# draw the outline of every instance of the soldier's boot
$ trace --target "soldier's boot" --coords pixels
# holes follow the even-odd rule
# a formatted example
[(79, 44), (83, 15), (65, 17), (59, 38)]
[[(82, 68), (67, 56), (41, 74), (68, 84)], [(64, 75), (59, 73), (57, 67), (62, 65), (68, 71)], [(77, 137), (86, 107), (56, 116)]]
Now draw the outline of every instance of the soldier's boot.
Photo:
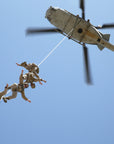
[(7, 103), (7, 99), (4, 97), (3, 96), (3, 100), (6, 104)]

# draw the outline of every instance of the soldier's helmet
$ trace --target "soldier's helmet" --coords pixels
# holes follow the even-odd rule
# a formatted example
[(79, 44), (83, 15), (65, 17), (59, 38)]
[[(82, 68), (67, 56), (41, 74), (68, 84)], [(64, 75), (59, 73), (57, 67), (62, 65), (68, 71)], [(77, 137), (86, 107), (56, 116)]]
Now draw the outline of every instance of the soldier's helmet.
[(27, 66), (27, 64), (28, 63), (25, 62), (21, 63), (21, 66)]
[(37, 66), (36, 71), (39, 75), (39, 67), (38, 68)]
[(24, 87), (27, 88), (29, 87), (29, 84), (28, 83), (24, 83)]

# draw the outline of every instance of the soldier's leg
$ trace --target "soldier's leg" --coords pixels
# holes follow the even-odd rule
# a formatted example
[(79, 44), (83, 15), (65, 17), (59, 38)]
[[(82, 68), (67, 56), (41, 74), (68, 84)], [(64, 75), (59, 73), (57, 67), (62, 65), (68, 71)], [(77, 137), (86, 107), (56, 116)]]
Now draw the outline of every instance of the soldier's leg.
[(2, 97), (2, 96), (1, 94), (0, 97), (0, 101)]
[(12, 91), (12, 95), (4, 98), (8, 100), (13, 99), (17, 97), (17, 91)]
[(0, 101), (5, 94), (6, 96), (7, 90), (6, 89), (2, 92), (0, 92)]
[(3, 96), (7, 94), (8, 87), (8, 83), (5, 87), (4, 91), (0, 92), (0, 100), (1, 100)]
[(1, 100), (3, 96), (1, 91), (0, 93), (0, 100)]
[(5, 91), (1, 92), (0, 93), (0, 100), (1, 100), (3, 95), (5, 95), (4, 92)]

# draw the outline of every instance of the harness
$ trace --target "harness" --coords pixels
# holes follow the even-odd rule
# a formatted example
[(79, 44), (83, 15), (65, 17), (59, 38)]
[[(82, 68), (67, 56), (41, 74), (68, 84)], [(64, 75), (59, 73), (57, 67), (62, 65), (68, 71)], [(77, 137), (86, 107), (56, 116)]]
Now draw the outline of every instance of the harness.
[(18, 84), (18, 90), (19, 92), (23, 92), (24, 90), (24, 84)]
[(32, 83), (34, 80), (33, 75), (32, 77), (32, 73), (28, 73), (26, 74), (27, 76), (26, 82), (28, 83)]

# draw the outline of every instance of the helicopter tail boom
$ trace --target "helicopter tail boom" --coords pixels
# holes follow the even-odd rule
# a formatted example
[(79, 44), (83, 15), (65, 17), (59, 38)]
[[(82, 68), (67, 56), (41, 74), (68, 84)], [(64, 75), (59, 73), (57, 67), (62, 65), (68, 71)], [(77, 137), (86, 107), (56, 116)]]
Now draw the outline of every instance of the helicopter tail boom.
[(97, 41), (99, 42), (97, 45), (100, 50), (104, 49), (105, 47), (113, 51), (114, 51), (114, 45), (113, 45), (110, 43), (109, 42), (110, 34), (105, 34), (103, 35), (102, 33), (102, 39), (101, 40), (99, 39), (101, 41)]
[[(109, 41), (110, 38), (110, 34), (103, 34), (102, 37), (104, 40)], [(100, 50), (103, 50), (105, 47), (102, 45), (99, 44), (97, 45)]]

